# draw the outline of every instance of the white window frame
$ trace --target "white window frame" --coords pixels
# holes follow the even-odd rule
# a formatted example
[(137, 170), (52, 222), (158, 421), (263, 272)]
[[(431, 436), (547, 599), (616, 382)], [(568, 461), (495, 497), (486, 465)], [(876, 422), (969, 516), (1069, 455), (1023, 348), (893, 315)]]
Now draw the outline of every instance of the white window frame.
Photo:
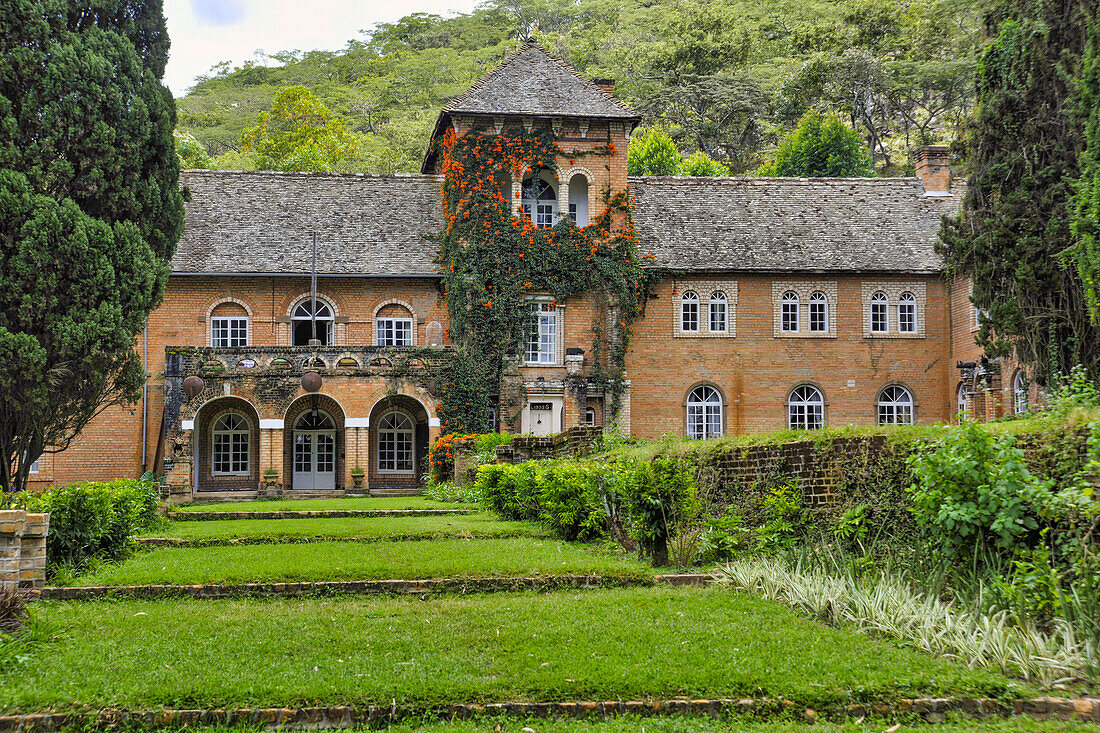
[[(389, 475), (410, 475), (415, 473), (415, 422), (405, 412), (391, 411), (383, 415), (379, 422), (377, 437), (378, 442), (376, 464), (378, 473)], [(407, 462), (408, 468), (398, 468)]]
[[(711, 294), (708, 305), (708, 319), (709, 331), (713, 333), (728, 333), (729, 329), (729, 300), (724, 291), (716, 291)], [(716, 328), (716, 320), (720, 321)]]
[(792, 430), (819, 430), (825, 427), (825, 415), (824, 411), (825, 403), (824, 396), (820, 389), (813, 385), (803, 384), (792, 390), (787, 399), (788, 428)]
[(1022, 369), (1016, 371), (1013, 380), (1013, 410), (1015, 415), (1020, 415), (1028, 412), (1028, 389), (1026, 377)]
[[(408, 347), (413, 346), (414, 320), (408, 317), (377, 317), (375, 323), (375, 346)], [(399, 339), (398, 334), (403, 332), (404, 338)]]
[[(335, 345), (335, 308), (326, 300), (318, 296), (316, 300), (317, 310), (327, 312), (327, 315), (318, 315), (316, 319), (318, 328), (319, 340), (328, 345)], [(307, 305), (312, 299), (307, 297), (298, 301), (291, 310), (291, 343), (293, 343), (298, 323), (309, 323), (311, 319)], [(300, 317), (297, 312), (306, 306), (306, 315)], [(325, 329), (326, 338), (320, 338), (321, 330)]]
[[(882, 291), (877, 291), (871, 295), (869, 303), (869, 326), (871, 334), (884, 334), (889, 332), (889, 297)], [(876, 329), (876, 325), (882, 326)], [(876, 324), (876, 317), (879, 322)]]
[(961, 420), (964, 417), (968, 417), (971, 409), (971, 404), (970, 396), (966, 388), (965, 382), (960, 382), (956, 391), (956, 403), (957, 409), (956, 418)]
[(596, 426), (595, 409), (590, 406), (586, 406), (584, 413), (584, 425), (589, 426)]
[[(810, 297), (808, 307), (808, 328), (810, 333), (829, 333), (830, 329), (829, 316), (830, 318), (828, 298), (826, 294), (822, 291), (818, 290), (813, 292)], [(821, 327), (815, 329), (815, 317), (819, 317)]]
[(800, 299), (799, 294), (792, 290), (788, 290), (782, 294), (780, 305), (780, 331), (783, 333), (800, 333)]
[(915, 295), (909, 291), (905, 291), (899, 297), (897, 308), (897, 324), (898, 332), (904, 334), (915, 334), (919, 332), (918, 323), (918, 312), (917, 299)]
[(524, 359), (526, 364), (535, 365), (552, 365), (557, 363), (558, 329), (558, 308), (552, 302), (534, 301), (530, 304), (533, 315), (532, 329), (525, 347)]
[(722, 437), (724, 429), (724, 403), (721, 392), (716, 388), (710, 385), (699, 385), (691, 390), (686, 401), (685, 422), (685, 435), (691, 439), (705, 439)]
[(697, 293), (692, 290), (687, 290), (681, 295), (680, 304), (680, 329), (682, 333), (696, 333), (700, 332), (700, 299)]
[(212, 316), (210, 320), (210, 343), (211, 347), (228, 348), (247, 347), (249, 343), (249, 318), (245, 316)]
[[(240, 412), (228, 411), (218, 415), (212, 423), (211, 432), (211, 476), (249, 476), (251, 472), (251, 450), (252, 444), (250, 420)], [(243, 429), (239, 427), (223, 428), (219, 426), (229, 417), (236, 418), (243, 425)], [(230, 470), (219, 470), (219, 453), (228, 450), (227, 466)], [(243, 468), (240, 460), (239, 452), (240, 447), (237, 439), (244, 437), (244, 453)], [(223, 436), (228, 439), (228, 445), (224, 445), (219, 449), (219, 436)]]
[(35, 475), (40, 473), (40, 458), (31, 463), (28, 469), (28, 475)]
[[(881, 390), (876, 401), (876, 424), (881, 425), (910, 425), (915, 424), (915, 399), (910, 389), (900, 385), (889, 385)], [(902, 414), (906, 419), (898, 419)]]
[[(553, 184), (541, 178), (541, 172), (538, 172), (521, 183), (521, 204), (523, 211), (536, 227), (547, 228), (554, 226), (558, 221), (558, 212), (557, 189)], [(546, 186), (553, 198), (534, 197), (535, 180)]]

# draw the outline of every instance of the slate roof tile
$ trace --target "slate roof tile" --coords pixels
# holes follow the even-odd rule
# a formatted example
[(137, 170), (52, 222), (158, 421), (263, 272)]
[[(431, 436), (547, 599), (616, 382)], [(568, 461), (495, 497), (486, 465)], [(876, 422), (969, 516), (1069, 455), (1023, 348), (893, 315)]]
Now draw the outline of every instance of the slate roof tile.
[(191, 189), (191, 200), (186, 207), (185, 231), (172, 262), (173, 274), (222, 273), (259, 273), (309, 274), (311, 270), (311, 237), (314, 230), (318, 233), (318, 273), (346, 275), (438, 275), (438, 267), (433, 262), (438, 246), (426, 237), (442, 232), (441, 177), (428, 175), (381, 176), (274, 172), (184, 171), (180, 181)]
[(528, 40), (469, 89), (444, 106), (443, 113), (575, 117), (592, 117), (635, 120), (641, 119), (639, 114), (581, 75), (566, 61), (550, 53), (535, 41)]
[(634, 217), (642, 252), (654, 254), (653, 266), (685, 271), (852, 272), (940, 273), (944, 262), (934, 249), (942, 215), (958, 205), (958, 196), (928, 197), (917, 178), (848, 179), (631, 177), (629, 181), (636, 205)]

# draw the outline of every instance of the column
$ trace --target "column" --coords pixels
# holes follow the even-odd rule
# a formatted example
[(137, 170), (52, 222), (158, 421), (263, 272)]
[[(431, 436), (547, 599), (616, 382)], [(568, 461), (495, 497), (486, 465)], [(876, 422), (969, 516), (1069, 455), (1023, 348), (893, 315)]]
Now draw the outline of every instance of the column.
[(45, 513), (27, 513), (25, 531), (22, 539), (19, 586), (25, 589), (37, 589), (44, 587), (46, 575), (47, 539), (50, 514)]
[(22, 540), (26, 523), (26, 512), (22, 510), (0, 510), (0, 593), (13, 593), (18, 590), (21, 571), (20, 564)]

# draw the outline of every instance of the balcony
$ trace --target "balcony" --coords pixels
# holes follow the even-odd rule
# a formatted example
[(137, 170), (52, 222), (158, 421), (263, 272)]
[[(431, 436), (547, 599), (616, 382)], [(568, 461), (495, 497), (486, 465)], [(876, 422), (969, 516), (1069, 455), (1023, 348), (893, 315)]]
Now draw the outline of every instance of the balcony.
[(235, 377), (298, 378), (307, 371), (315, 371), (323, 376), (368, 377), (428, 376), (437, 367), (447, 362), (454, 353), (453, 347), (412, 347), (350, 346), (298, 346), (200, 347), (166, 347), (166, 377), (170, 379), (191, 376), (230, 379)]

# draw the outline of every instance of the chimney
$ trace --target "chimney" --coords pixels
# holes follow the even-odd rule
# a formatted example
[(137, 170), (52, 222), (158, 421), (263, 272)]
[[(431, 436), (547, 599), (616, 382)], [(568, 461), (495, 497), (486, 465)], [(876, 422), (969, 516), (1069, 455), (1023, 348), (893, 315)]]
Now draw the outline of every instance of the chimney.
[(615, 79), (603, 78), (596, 78), (591, 81), (602, 90), (609, 95), (613, 94), (615, 83)]
[(940, 145), (922, 147), (917, 150), (914, 157), (916, 176), (922, 180), (927, 195), (945, 195), (949, 193), (951, 180), (949, 147)]

